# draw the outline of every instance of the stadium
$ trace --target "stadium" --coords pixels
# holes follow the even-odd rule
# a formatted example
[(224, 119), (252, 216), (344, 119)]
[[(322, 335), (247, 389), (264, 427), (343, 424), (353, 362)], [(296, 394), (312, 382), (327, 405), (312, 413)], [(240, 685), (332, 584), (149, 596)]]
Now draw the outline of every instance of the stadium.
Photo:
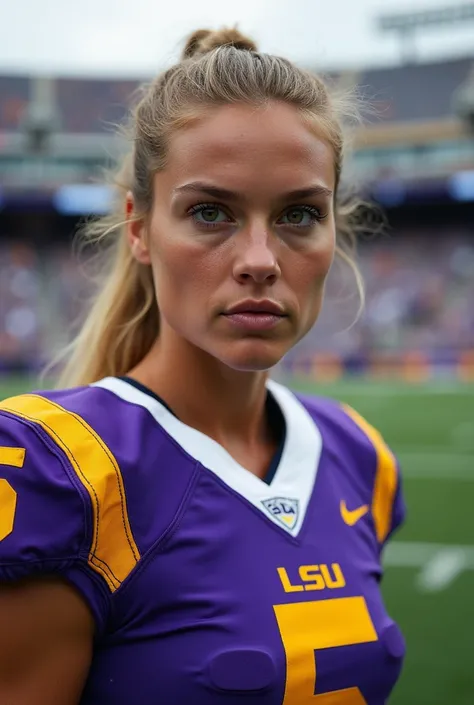
[[(385, 553), (384, 595), (390, 612), (401, 625), (409, 650), (403, 675), (391, 701), (396, 705), (468, 705), (474, 701), (472, 591), (474, 587), (474, 417), (474, 48), (471, 56), (426, 63), (407, 58), (396, 66), (332, 73), (327, 79), (336, 85), (355, 88), (371, 105), (370, 115), (355, 132), (354, 149), (346, 177), (359, 185), (362, 196), (376, 203), (386, 213), (387, 225), (374, 236), (361, 236), (358, 255), (366, 289), (366, 302), (361, 314), (350, 271), (338, 266), (331, 273), (325, 305), (319, 323), (282, 363), (276, 374), (295, 388), (343, 400), (377, 425), (402, 462), (409, 520)], [(102, 172), (113, 164), (124, 146), (114, 127), (122, 123), (143, 77), (123, 80), (40, 76), (0, 75), (0, 399), (49, 383), (39, 375), (44, 366), (67, 341), (72, 326), (86, 306), (89, 285), (73, 242), (74, 233), (84, 217), (108, 212), (114, 196), (111, 188), (100, 184)], [(384, 19), (386, 31), (404, 32), (430, 24), (460, 21), (452, 14), (423, 13)], [(473, 4), (466, 4), (466, 20), (474, 16)]]

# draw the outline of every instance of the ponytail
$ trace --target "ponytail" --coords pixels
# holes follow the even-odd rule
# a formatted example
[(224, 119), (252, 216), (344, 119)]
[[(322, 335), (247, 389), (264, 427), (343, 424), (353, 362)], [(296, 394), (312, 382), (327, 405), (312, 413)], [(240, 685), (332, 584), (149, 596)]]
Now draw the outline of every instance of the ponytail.
[[(142, 265), (133, 257), (126, 239), (123, 209), (116, 213), (89, 222), (82, 228), (81, 241), (86, 246), (104, 246), (99, 256), (100, 270), (97, 277), (97, 285), (86, 317), (78, 333), (54, 361), (52, 365), (61, 364), (62, 368), (58, 381), (58, 387), (87, 385), (106, 376), (120, 376), (125, 374), (145, 356), (155, 341), (159, 331), (159, 314), (150, 266)], [(123, 178), (128, 170), (129, 158), (121, 168), (116, 184), (122, 191), (122, 204), (128, 190)]]

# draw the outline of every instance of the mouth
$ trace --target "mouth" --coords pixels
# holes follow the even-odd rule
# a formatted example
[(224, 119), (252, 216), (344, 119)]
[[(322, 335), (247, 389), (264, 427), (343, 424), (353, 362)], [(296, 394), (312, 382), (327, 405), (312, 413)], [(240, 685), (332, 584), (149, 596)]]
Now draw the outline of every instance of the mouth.
[(239, 303), (230, 308), (222, 314), (231, 324), (241, 329), (251, 331), (261, 331), (273, 328), (283, 321), (287, 316), (283, 308), (275, 302), (268, 300), (257, 301), (253, 300), (248, 300)]
[(286, 315), (283, 308), (275, 302), (270, 300), (250, 300), (250, 299), (238, 303), (224, 312), (224, 315), (231, 315), (244, 313), (248, 313), (266, 315), (274, 315), (282, 317)]

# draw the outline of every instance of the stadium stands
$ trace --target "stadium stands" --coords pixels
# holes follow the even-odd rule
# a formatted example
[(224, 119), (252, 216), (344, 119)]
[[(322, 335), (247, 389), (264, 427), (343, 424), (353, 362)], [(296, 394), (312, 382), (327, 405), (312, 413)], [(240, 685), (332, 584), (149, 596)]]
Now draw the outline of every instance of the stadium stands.
[(473, 63), (473, 59), (458, 59), (437, 63), (408, 65), (386, 69), (373, 69), (362, 73), (358, 82), (362, 91), (375, 106), (378, 119), (393, 122), (445, 118), (454, 114), (453, 93), (468, 79)]
[(360, 262), (366, 288), (366, 303), (357, 325), (352, 325), (357, 316), (359, 300), (354, 294), (354, 285), (350, 272), (337, 267), (328, 289), (327, 304), (316, 327), (303, 344), (305, 350), (309, 355), (314, 351), (335, 352), (344, 357), (364, 356), (369, 351), (377, 353), (409, 353), (416, 350), (440, 359), (451, 356), (457, 351), (474, 348), (474, 313), (470, 302), (474, 301), (474, 243), (468, 234), (450, 232), (444, 237), (432, 237), (427, 233), (404, 233), (403, 239), (397, 238), (397, 245), (389, 241), (373, 244), (361, 253)]
[(9, 369), (34, 369), (40, 360), (43, 353), (44, 336), (48, 332), (42, 320), (44, 298), (42, 290), (44, 285), (37, 253), (33, 248), (20, 244), (16, 244), (9, 247), (0, 246), (0, 372), (3, 366)]
[[(342, 265), (334, 268), (328, 287), (327, 300), (318, 324), (290, 355), (287, 365), (311, 364), (312, 359), (322, 355), (327, 356), (343, 365), (367, 365), (370, 357), (412, 354), (415, 350), (442, 365), (464, 351), (474, 350), (474, 243), (467, 233), (446, 233), (445, 237), (417, 233), (406, 233), (395, 248), (389, 239), (362, 249), (360, 263), (366, 285), (366, 306), (356, 326), (352, 325), (357, 315), (359, 302), (352, 274)], [(72, 321), (76, 320), (87, 307), (89, 286), (77, 259), (68, 248), (59, 246), (38, 252), (24, 245), (0, 246), (1, 305), (0, 310), (0, 347), (4, 366), (35, 366), (47, 360), (60, 344), (64, 344)]]
[(96, 133), (110, 130), (123, 121), (133, 94), (139, 85), (139, 81), (116, 81), (76, 79), (58, 79), (57, 84), (57, 100), (62, 120), (62, 127), (65, 132), (80, 133)]
[(26, 108), (29, 97), (30, 82), (29, 78), (23, 77), (0, 76), (0, 131), (15, 131), (19, 129), (22, 116)]
[[(453, 94), (469, 77), (473, 64), (473, 59), (465, 58), (436, 63), (408, 65), (362, 71), (354, 76), (361, 91), (375, 106), (378, 119), (388, 122), (444, 118), (454, 114)], [(80, 133), (92, 133), (103, 132), (122, 120), (134, 92), (139, 85), (139, 80), (115, 80), (71, 78), (57, 78), (56, 83), (56, 96), (61, 115), (62, 128), (65, 132)], [(19, 129), (22, 113), (27, 103), (30, 87), (30, 78), (0, 76), (0, 131), (14, 131)], [(345, 74), (340, 74), (339, 78), (343, 79)]]
[[(0, 75), (0, 368), (40, 366), (65, 340), (69, 324), (84, 308), (88, 287), (69, 251), (70, 241), (65, 234), (73, 229), (73, 217), (88, 211), (59, 208), (56, 195), (63, 185), (91, 183), (116, 149), (107, 134), (124, 118), (139, 81), (74, 78), (56, 78), (53, 85), (61, 135), (56, 135), (55, 152), (45, 154), (41, 162), (26, 152), (24, 136), (19, 134), (28, 102), (35, 94), (32, 79)], [(344, 268), (336, 267), (328, 284), (328, 298), (317, 326), (293, 352), (287, 364), (309, 366), (325, 357), (334, 367), (365, 365), (369, 358), (421, 354), (442, 363), (465, 353), (474, 355), (474, 277), (474, 240), (469, 216), (463, 231), (444, 224), (445, 232), (434, 234), (418, 225), (409, 230), (410, 216), (405, 217), (394, 238), (363, 245), (360, 262), (367, 289), (366, 308), (354, 327), (358, 304), (353, 278)], [(406, 198), (408, 204), (452, 199), (453, 204), (474, 199), (474, 143), (468, 129), (455, 119), (454, 95), (473, 74), (474, 57), (427, 64), (408, 65), (331, 75), (333, 81), (356, 85), (375, 108), (376, 139), (364, 143), (372, 128), (369, 124), (353, 161), (359, 184), (374, 183), (368, 194), (387, 207), (399, 207)], [(430, 144), (419, 142), (426, 123), (448, 124), (444, 132), (435, 132)], [(383, 130), (396, 130), (403, 123), (412, 130), (385, 144)], [(9, 209), (30, 212), (29, 225), (11, 215)], [(410, 199), (400, 176), (415, 182), (420, 168), (424, 178), (411, 185)], [(39, 207), (55, 215), (34, 219)], [(437, 174), (443, 181), (426, 183)], [(63, 246), (52, 245), (63, 238)], [(54, 231), (47, 235), (50, 224)]]

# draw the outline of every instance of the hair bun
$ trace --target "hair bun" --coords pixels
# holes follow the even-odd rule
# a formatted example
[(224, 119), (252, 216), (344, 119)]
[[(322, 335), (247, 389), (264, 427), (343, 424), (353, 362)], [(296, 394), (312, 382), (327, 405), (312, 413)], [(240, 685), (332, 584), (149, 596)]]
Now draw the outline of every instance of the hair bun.
[(225, 28), (220, 30), (199, 29), (192, 33), (187, 40), (182, 55), (183, 59), (205, 54), (219, 47), (226, 46), (231, 46), (237, 49), (247, 51), (257, 51), (257, 46), (252, 40), (242, 34), (235, 28)]

